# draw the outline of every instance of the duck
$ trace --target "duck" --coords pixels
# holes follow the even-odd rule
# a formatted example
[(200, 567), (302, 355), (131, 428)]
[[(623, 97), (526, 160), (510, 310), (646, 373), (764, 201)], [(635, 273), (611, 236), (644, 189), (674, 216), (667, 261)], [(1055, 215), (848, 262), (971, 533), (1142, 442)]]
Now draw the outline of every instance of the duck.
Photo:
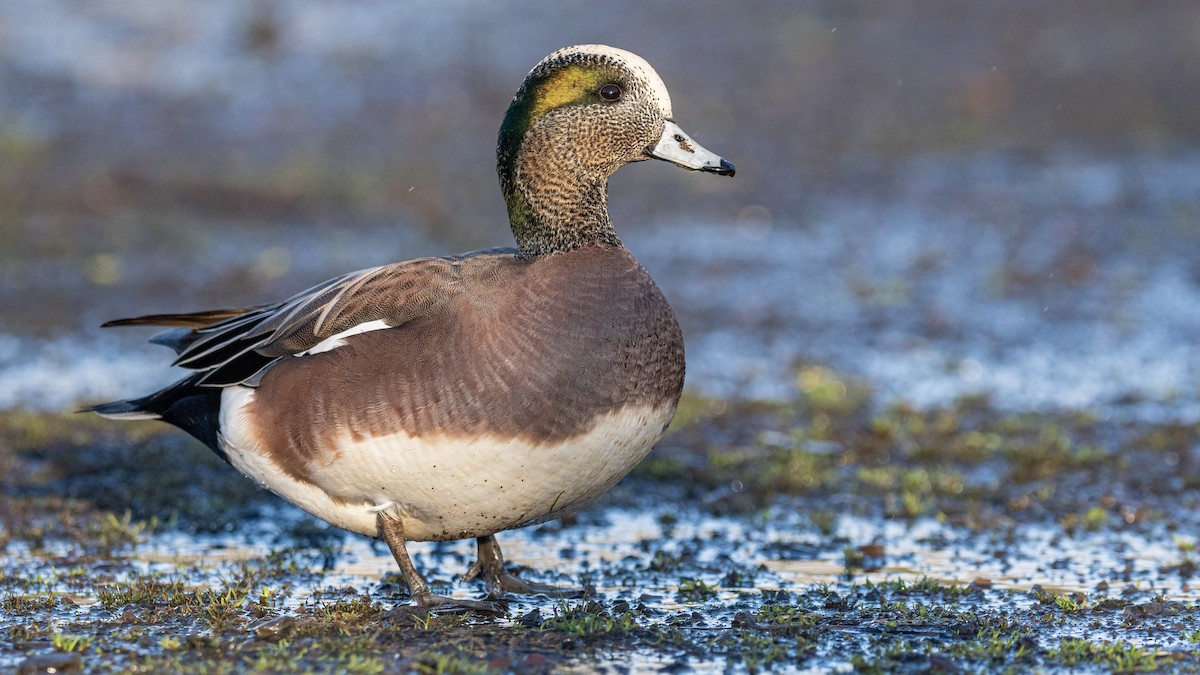
[[(195, 437), (233, 467), (288, 502), (333, 526), (385, 541), (417, 608), (498, 611), (505, 594), (542, 593), (556, 589), (509, 574), (494, 534), (575, 514), (610, 489), (647, 455), (672, 420), (684, 386), (685, 346), (677, 318), (657, 284), (617, 236), (608, 212), (608, 178), (625, 164), (656, 158), (695, 171), (734, 176), (734, 165), (695, 142), (675, 121), (668, 91), (657, 72), (637, 54), (604, 45), (576, 45), (552, 52), (528, 73), (507, 108), (497, 139), (497, 172), (516, 246), (410, 260), (345, 274), (278, 302), (236, 309), (147, 315), (107, 322), (104, 326), (156, 326), (167, 328), (149, 340), (177, 353), (173, 365), (192, 371), (174, 384), (143, 397), (94, 405), (85, 409), (108, 418), (162, 420)], [(485, 600), (465, 600), (436, 595), (412, 561), (406, 542), (476, 539), (477, 558), (462, 580), (483, 580)]]

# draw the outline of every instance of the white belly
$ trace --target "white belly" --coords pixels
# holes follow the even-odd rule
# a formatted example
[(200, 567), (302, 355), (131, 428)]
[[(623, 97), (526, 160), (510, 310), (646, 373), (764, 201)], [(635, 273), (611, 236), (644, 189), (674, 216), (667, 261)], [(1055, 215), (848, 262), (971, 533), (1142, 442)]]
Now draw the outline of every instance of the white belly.
[(602, 417), (590, 430), (559, 444), (539, 444), (520, 439), (433, 437), (413, 437), (403, 433), (356, 440), (346, 433), (327, 454), (328, 463), (308, 465), (309, 481), (297, 480), (279, 468), (259, 446), (243, 411), (256, 393), (249, 387), (228, 387), (222, 391), (220, 429), (222, 446), (234, 466), (276, 494), (331, 524), (373, 537), (377, 532), (377, 513), (385, 511), (401, 520), (408, 540), (446, 540), (479, 536), (564, 516), (581, 509), (616, 484), (650, 451), (674, 413), (674, 406), (628, 406)]

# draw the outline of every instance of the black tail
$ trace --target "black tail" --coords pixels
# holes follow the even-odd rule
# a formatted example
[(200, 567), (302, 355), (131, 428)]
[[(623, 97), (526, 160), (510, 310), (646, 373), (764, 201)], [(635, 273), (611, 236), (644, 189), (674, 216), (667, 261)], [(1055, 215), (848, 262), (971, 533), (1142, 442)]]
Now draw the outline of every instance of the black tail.
[(216, 387), (203, 387), (196, 384), (203, 374), (195, 374), (159, 391), (142, 398), (101, 404), (82, 409), (80, 412), (94, 412), (102, 416), (114, 419), (159, 419), (182, 429), (202, 442), (228, 463), (229, 459), (218, 443), (218, 435), (221, 389)]

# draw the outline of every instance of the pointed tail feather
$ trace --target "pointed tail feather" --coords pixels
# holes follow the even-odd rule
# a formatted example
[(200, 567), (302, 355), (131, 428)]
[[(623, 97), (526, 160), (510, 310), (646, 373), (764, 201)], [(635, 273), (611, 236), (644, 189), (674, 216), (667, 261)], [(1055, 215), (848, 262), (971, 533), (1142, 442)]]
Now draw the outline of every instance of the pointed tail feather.
[(159, 419), (182, 429), (205, 444), (225, 461), (229, 462), (228, 456), (219, 445), (219, 423), (221, 388), (203, 387), (198, 384), (202, 376), (197, 374), (179, 381), (159, 391), (138, 399), (110, 402), (85, 408), (79, 412), (93, 412), (108, 418), (124, 420)]
[(259, 307), (215, 310), (178, 314), (156, 314), (112, 320), (104, 323), (101, 327), (146, 326), (163, 326), (195, 329), (202, 328), (239, 316), (259, 308)]
[(152, 411), (142, 409), (138, 407), (139, 401), (123, 400), (95, 405), (77, 410), (78, 413), (92, 412), (110, 419), (135, 420), (148, 419), (146, 420), (162, 419), (162, 415)]

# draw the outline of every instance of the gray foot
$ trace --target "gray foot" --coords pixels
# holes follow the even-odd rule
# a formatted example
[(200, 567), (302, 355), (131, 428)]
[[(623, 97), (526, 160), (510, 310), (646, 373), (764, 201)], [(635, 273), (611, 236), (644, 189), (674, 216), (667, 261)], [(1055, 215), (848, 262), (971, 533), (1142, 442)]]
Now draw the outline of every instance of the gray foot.
[(535, 595), (540, 594), (564, 597), (579, 597), (583, 595), (582, 591), (576, 589), (564, 588), (552, 585), (526, 581), (506, 571), (502, 552), (493, 534), (477, 538), (478, 557), (476, 561), (464, 576), (463, 581), (470, 581), (478, 577), (482, 578), (489, 597), (496, 597), (503, 594)]

